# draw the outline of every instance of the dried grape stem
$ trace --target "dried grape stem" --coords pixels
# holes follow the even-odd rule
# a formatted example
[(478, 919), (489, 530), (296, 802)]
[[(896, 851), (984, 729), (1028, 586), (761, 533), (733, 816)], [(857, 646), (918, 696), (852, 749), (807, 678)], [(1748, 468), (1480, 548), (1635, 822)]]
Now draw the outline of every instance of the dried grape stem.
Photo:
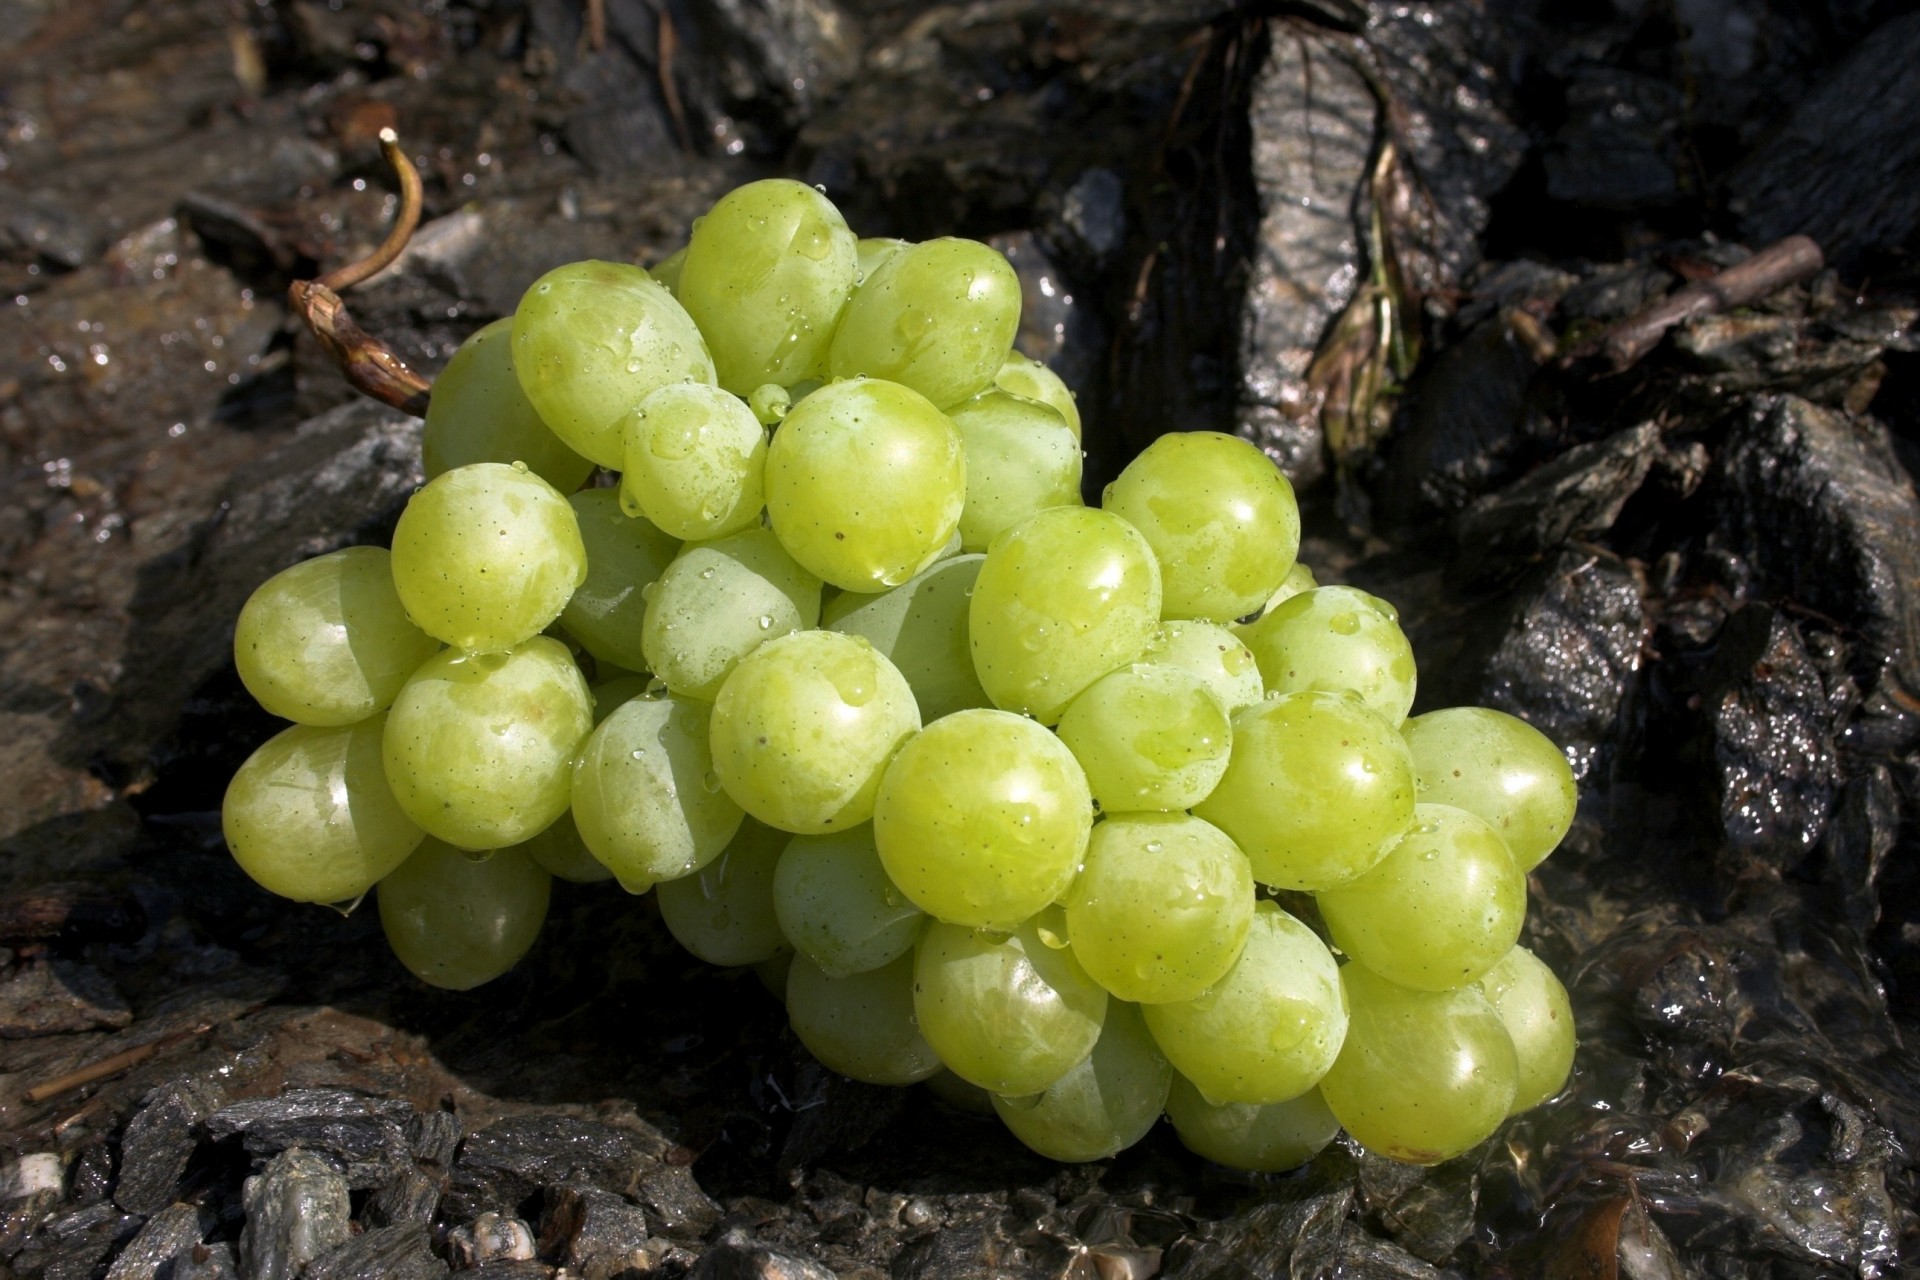
[(1626, 370), (1653, 349), (1669, 329), (1688, 320), (1752, 303), (1816, 273), (1825, 265), (1821, 249), (1811, 238), (1796, 234), (1783, 239), (1707, 279), (1689, 285), (1612, 327), (1601, 342), (1615, 372)]
[(342, 371), (351, 385), (365, 394), (415, 416), (425, 416), (431, 385), (382, 342), (354, 323), (339, 293), (377, 274), (400, 257), (418, 224), (423, 197), (419, 174), (400, 147), (396, 133), (390, 127), (379, 133), (383, 154), (394, 170), (400, 183), (400, 205), (393, 228), (378, 249), (364, 260), (343, 266), (310, 281), (295, 281), (289, 288), (289, 302)]

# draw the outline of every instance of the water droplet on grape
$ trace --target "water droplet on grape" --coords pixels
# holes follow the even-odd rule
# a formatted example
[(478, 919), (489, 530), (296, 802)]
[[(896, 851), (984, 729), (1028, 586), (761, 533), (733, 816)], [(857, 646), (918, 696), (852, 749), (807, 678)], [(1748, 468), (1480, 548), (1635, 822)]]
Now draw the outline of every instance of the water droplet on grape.
[(1154, 840), (1146, 843), (1144, 847), (1146, 852), (1150, 854), (1157, 854), (1163, 851), (1164, 847), (1161, 841)]

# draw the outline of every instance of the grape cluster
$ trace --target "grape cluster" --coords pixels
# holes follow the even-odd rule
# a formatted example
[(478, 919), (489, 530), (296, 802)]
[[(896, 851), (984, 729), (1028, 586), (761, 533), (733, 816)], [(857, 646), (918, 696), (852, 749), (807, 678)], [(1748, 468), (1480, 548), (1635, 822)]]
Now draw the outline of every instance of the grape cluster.
[[(555, 269), (460, 349), (435, 387), (424, 438), (426, 473), (386, 549), (358, 546), (297, 565), (260, 586), (238, 620), (237, 669), (265, 709), (295, 722), (240, 767), (222, 813), (233, 856), (265, 888), (301, 901), (351, 903), (373, 888), (392, 949), (425, 982), (466, 989), (510, 969), (539, 933), (553, 876), (657, 893), (664, 922), (691, 952), (718, 965), (759, 965), (807, 1047), (833, 1070), (884, 1084), (931, 1080), (947, 1097), (995, 1111), (1032, 1148), (1063, 1161), (1100, 1158), (1135, 1142), (1164, 1112), (1194, 1151), (1245, 1169), (1286, 1169), (1307, 1160), (1339, 1129), (1393, 1159), (1431, 1163), (1463, 1152), (1564, 1083), (1575, 1042), (1565, 989), (1518, 941), (1529, 870), (1552, 850), (1573, 818), (1574, 779), (1555, 745), (1516, 718), (1470, 707), (1409, 717), (1417, 671), (1393, 607), (1296, 564), (1300, 520), (1289, 482), (1254, 445), (1205, 431), (1162, 436), (1109, 485), (1099, 509), (1082, 506), (1078, 409), (1055, 375), (1012, 351), (1021, 290), (1004, 258), (971, 240), (860, 240), (814, 188), (775, 179), (736, 189), (693, 226), (689, 246), (654, 269), (594, 261)], [(1287, 911), (1312, 894), (1318, 928)]]

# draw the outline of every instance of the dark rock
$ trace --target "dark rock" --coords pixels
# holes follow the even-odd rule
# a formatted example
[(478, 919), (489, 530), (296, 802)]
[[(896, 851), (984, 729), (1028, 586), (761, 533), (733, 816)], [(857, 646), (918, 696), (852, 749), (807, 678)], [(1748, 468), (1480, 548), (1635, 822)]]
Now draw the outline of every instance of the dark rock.
[(55, 957), (26, 963), (0, 983), (0, 1039), (23, 1039), (47, 1035), (126, 1027), (132, 1020), (132, 1011), (112, 983), (91, 964)]
[(744, 1245), (722, 1242), (705, 1251), (689, 1275), (689, 1280), (835, 1280), (834, 1272), (823, 1265), (790, 1252), (763, 1245)]
[(199, 1210), (188, 1204), (175, 1204), (153, 1216), (119, 1255), (108, 1270), (106, 1280), (171, 1280), (176, 1258), (200, 1244), (203, 1231)]
[(722, 1214), (721, 1206), (701, 1189), (690, 1168), (680, 1165), (664, 1165), (645, 1176), (640, 1183), (637, 1197), (646, 1210), (649, 1231), (679, 1240), (699, 1240), (719, 1221)]
[(1023, 231), (991, 237), (988, 242), (1004, 254), (1020, 278), (1022, 293), (1020, 328), (1015, 340), (1015, 349), (1047, 365), (1078, 394), (1090, 388), (1105, 341), (1098, 319), (1076, 298), (1077, 291), (1034, 233)]
[(171, 1276), (166, 1280), (238, 1280), (239, 1273), (232, 1244), (225, 1242), (213, 1242), (189, 1249), (175, 1259)]
[(395, 1225), (366, 1231), (315, 1257), (301, 1274), (304, 1280), (436, 1280), (449, 1274), (449, 1267), (432, 1252), (426, 1229), (420, 1225)]
[(462, 1129), (459, 1118), (451, 1112), (440, 1110), (412, 1114), (407, 1123), (407, 1141), (412, 1154), (419, 1160), (444, 1167), (451, 1166), (458, 1150)]
[(496, 1261), (534, 1261), (535, 1243), (532, 1231), (524, 1220), (490, 1212), (480, 1214), (471, 1224), (457, 1227), (447, 1234), (448, 1255), (459, 1269), (467, 1270)]
[(205, 1131), (216, 1141), (238, 1136), (247, 1152), (264, 1158), (295, 1147), (330, 1156), (353, 1190), (383, 1186), (412, 1165), (405, 1129), (416, 1113), (402, 1100), (375, 1098), (336, 1089), (292, 1090), (275, 1098), (251, 1099), (229, 1104), (205, 1119)]
[(128, 1124), (121, 1141), (120, 1170), (114, 1193), (115, 1204), (130, 1212), (148, 1214), (159, 1212), (173, 1202), (177, 1187), (196, 1146), (198, 1125), (226, 1100), (220, 1086), (214, 1081), (187, 1076), (166, 1083), (151, 1091)]
[(540, 1252), (545, 1256), (563, 1259), (568, 1265), (578, 1268), (600, 1259), (627, 1255), (642, 1247), (649, 1239), (645, 1211), (621, 1197), (591, 1186), (565, 1186), (548, 1191), (539, 1239)]
[(1621, 210), (1661, 206), (1675, 201), (1681, 193), (1682, 167), (1680, 130), (1683, 105), (1681, 90), (1661, 78), (1610, 67), (1583, 67), (1566, 89), (1566, 118), (1543, 157), (1548, 196), (1556, 201)]
[(1323, 1154), (1296, 1178), (1274, 1185), (1272, 1197), (1244, 1212), (1225, 1219), (1200, 1223), (1190, 1234), (1174, 1242), (1164, 1255), (1163, 1280), (1253, 1280), (1274, 1275), (1313, 1276), (1345, 1274), (1341, 1264), (1349, 1251), (1343, 1230), (1356, 1197), (1351, 1160), (1343, 1151), (1333, 1149)]
[(376, 1192), (367, 1204), (367, 1220), (370, 1225), (380, 1227), (411, 1224), (426, 1225), (433, 1221), (445, 1190), (445, 1175), (434, 1176), (418, 1169), (408, 1171)]
[(248, 1280), (294, 1280), (310, 1262), (347, 1241), (349, 1234), (349, 1187), (326, 1157), (293, 1148), (273, 1157), (263, 1172), (245, 1180), (244, 1198), (247, 1220), (239, 1241), (240, 1271)]
[(778, 139), (790, 137), (807, 118), (853, 79), (860, 70), (863, 35), (852, 12), (831, 0), (719, 0), (690, 8), (694, 19), (695, 55), (705, 63), (706, 77), (718, 83), (725, 105), (736, 115), (756, 117)]
[(1425, 1262), (1444, 1263), (1473, 1232), (1481, 1187), (1478, 1170), (1472, 1160), (1454, 1160), (1430, 1169), (1405, 1165), (1363, 1152), (1359, 1164), (1359, 1184), (1363, 1204), (1370, 1217), (1378, 1221), (1392, 1240)]
[(97, 941), (134, 942), (148, 926), (145, 912), (137, 898), (130, 893), (81, 883), (56, 883), (0, 897), (0, 940), (13, 945), (25, 941), (42, 941), (68, 945)]
[(1845, 782), (1826, 828), (1822, 845), (1828, 871), (1822, 878), (1840, 893), (1846, 922), (1862, 937), (1869, 936), (1883, 913), (1878, 885), (1899, 838), (1902, 814), (1899, 793), (1891, 771), (1883, 764), (1877, 764)]
[(554, 1280), (554, 1269), (536, 1261), (506, 1260), (497, 1260), (489, 1262), (462, 1274), (477, 1280)]
[(100, 1204), (46, 1220), (22, 1250), (10, 1261), (14, 1275), (41, 1280), (92, 1280), (103, 1273), (105, 1260), (135, 1235), (143, 1222), (139, 1217), (119, 1214), (110, 1205)]
[(582, 1183), (622, 1192), (633, 1187), (650, 1162), (633, 1136), (595, 1121), (560, 1115), (534, 1114), (505, 1118), (467, 1136), (453, 1167), (445, 1208), (455, 1219), (469, 1219), (489, 1209), (515, 1209), (541, 1187)]
[(1038, 1280), (1043, 1273), (1025, 1248), (1013, 1239), (1005, 1224), (997, 1220), (952, 1223), (910, 1242), (892, 1259), (891, 1280)]

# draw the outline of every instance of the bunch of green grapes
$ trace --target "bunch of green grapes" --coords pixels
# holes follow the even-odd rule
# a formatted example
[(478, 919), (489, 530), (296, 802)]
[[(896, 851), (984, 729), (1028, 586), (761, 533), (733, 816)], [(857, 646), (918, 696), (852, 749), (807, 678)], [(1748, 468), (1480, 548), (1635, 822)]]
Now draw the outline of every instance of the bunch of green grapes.
[[(1312, 1157), (1340, 1129), (1391, 1158), (1430, 1163), (1461, 1153), (1564, 1084), (1575, 1040), (1565, 989), (1518, 941), (1528, 873), (1567, 831), (1576, 795), (1563, 753), (1517, 718), (1466, 707), (1411, 718), (1416, 664), (1392, 606), (1298, 565), (1299, 516), (1288, 480), (1254, 445), (1206, 431), (1164, 435), (1084, 507), (1078, 410), (1057, 376), (1011, 350), (1021, 290), (1004, 257), (971, 240), (860, 240), (816, 189), (777, 179), (736, 189), (693, 225), (689, 246), (654, 269), (592, 261), (555, 269), (460, 349), (435, 387), (424, 440), (427, 481), (404, 510), (389, 550), (358, 546), (297, 565), (263, 584), (241, 614), (234, 651), (241, 676), (265, 708), (296, 723), (260, 748), (232, 779), (222, 816), (233, 856), (262, 886), (294, 899), (342, 905), (374, 890), (392, 949), (425, 982), (467, 989), (509, 970), (539, 934), (553, 876), (657, 894), (664, 922), (690, 951), (713, 964), (760, 967), (808, 1048), (830, 1068), (875, 1083), (921, 1082), (994, 1111), (1033, 1149), (1062, 1160), (1098, 1159), (1139, 1140), (1163, 1113), (1195, 1152), (1244, 1169), (1288, 1169)], [(1262, 889), (1314, 894), (1324, 936)]]

